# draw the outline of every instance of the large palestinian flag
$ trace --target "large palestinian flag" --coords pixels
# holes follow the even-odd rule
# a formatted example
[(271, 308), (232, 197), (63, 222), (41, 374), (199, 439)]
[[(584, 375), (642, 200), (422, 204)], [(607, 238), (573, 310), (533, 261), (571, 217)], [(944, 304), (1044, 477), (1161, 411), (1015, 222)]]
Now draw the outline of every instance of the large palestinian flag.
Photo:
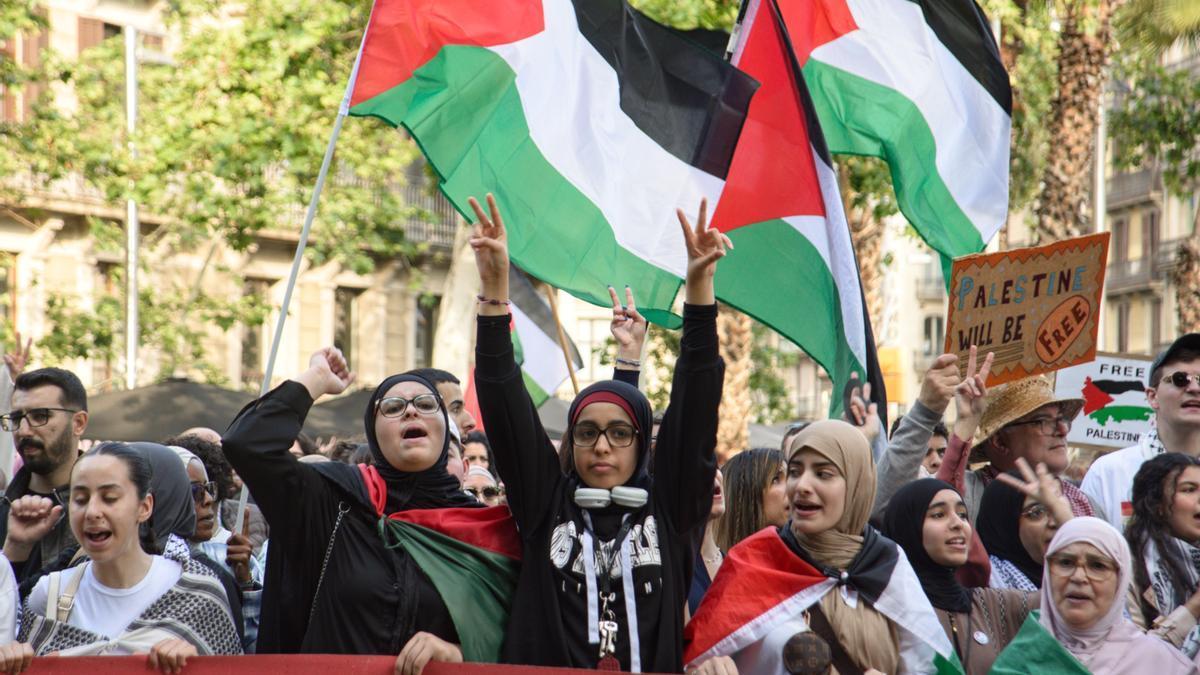
[(377, 0), (371, 15), (352, 92), (350, 114), (374, 116), (409, 130), (440, 177), (443, 192), (463, 214), (471, 214), (466, 198), (494, 192), (507, 223), (511, 259), (530, 274), (598, 305), (609, 305), (608, 286), (632, 286), (647, 319), (674, 327), (680, 322), (670, 309), (686, 269), (686, 254), (675, 211), (680, 206), (694, 213), (703, 197), (717, 203), (755, 82), (716, 55), (635, 11), (622, 0)]
[[(774, 0), (748, 0), (745, 4), (731, 61), (761, 83), (750, 108), (713, 223), (733, 241), (736, 250), (721, 261), (715, 279), (718, 298), (758, 318), (799, 345), (830, 374), (839, 393), (853, 372), (858, 374), (860, 382), (870, 381), (882, 416), (885, 410), (886, 394), (862, 291), (855, 254), (832, 163), (800, 69)], [(840, 412), (842, 398), (834, 395), (830, 412)]]
[[(765, 528), (731, 549), (696, 613), (685, 629), (684, 664), (693, 668), (716, 656), (729, 656), (736, 661), (740, 672), (765, 673), (787, 672), (782, 661), (783, 646), (792, 635), (809, 629), (803, 613), (829, 592), (839, 592), (836, 582), (793, 553), (774, 528)], [(882, 558), (856, 587), (860, 603), (864, 599), (896, 625), (900, 651), (901, 672), (950, 674), (963, 672), (950, 643), (905, 556), (899, 554), (895, 543), (888, 542)]]
[(973, 0), (778, 0), (805, 74), (832, 153), (877, 156), (888, 161), (900, 209), (932, 248), (949, 258), (980, 251), (1007, 219), (1011, 114), (1011, 88), (986, 17)]
[[(771, 326), (806, 350), (842, 385), (852, 372), (877, 373), (854, 257), (828, 156), (803, 105), (799, 74), (776, 29), (754, 46), (745, 35), (735, 60), (741, 70), (681, 34), (652, 22), (620, 0), (378, 0), (372, 13), (351, 98), (350, 114), (374, 116), (409, 129), (440, 176), (443, 193), (466, 215), (468, 197), (494, 191), (508, 224), (511, 258), (528, 273), (595, 304), (608, 305), (607, 286), (632, 286), (646, 318), (669, 327), (679, 325), (671, 309), (686, 268), (686, 254), (674, 211), (678, 206), (694, 213), (702, 197), (708, 198), (714, 225), (729, 236), (737, 249), (722, 261), (716, 279), (717, 297)], [(756, 78), (772, 91), (755, 94)], [(883, 401), (882, 379), (874, 387)]]

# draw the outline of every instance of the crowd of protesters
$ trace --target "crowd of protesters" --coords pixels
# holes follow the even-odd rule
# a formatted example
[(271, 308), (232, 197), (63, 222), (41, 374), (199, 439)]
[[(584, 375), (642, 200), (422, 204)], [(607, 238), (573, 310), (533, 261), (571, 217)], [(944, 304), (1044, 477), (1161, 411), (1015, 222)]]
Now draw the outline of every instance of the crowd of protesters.
[(194, 656), (292, 653), (393, 654), (397, 673), (416, 675), (431, 661), (504, 663), (642, 672), (752, 673), (1193, 673), (1200, 662), (1200, 334), (1183, 335), (1155, 359), (1145, 390), (1155, 421), (1137, 445), (1098, 458), (1078, 482), (1072, 479), (1066, 436), (1084, 401), (1058, 397), (1044, 375), (988, 388), (992, 356), (972, 348), (966, 363), (947, 353), (934, 361), (908, 411), (884, 431), (865, 391), (855, 391), (846, 417), (790, 425), (779, 448), (747, 448), (719, 468), (714, 446), (725, 369), (718, 348), (713, 277), (731, 242), (708, 225), (704, 203), (695, 221), (678, 212), (687, 258), (682, 332), (668, 407), (657, 414), (638, 387), (646, 323), (629, 288), (611, 291), (619, 359), (612, 378), (584, 388), (571, 403), (562, 440), (548, 435), (527, 392), (510, 336), (507, 239), (500, 209), (489, 194), (486, 206), (471, 200), (477, 221), (471, 241), (480, 277), (474, 374), (481, 420), (468, 412), (459, 378), (427, 368), (391, 375), (373, 389), (358, 440), (317, 442), (300, 432), (315, 401), (344, 392), (356, 379), (339, 350), (330, 346), (313, 354), (308, 367), (242, 410), (223, 431), (195, 427), (156, 442), (86, 444), (87, 394), (76, 375), (56, 367), (27, 370), (28, 348), (6, 355), (0, 383), (6, 409), (0, 420), (21, 460), (0, 503), (0, 672), (18, 672), (44, 656), (146, 654), (150, 667), (175, 673)]

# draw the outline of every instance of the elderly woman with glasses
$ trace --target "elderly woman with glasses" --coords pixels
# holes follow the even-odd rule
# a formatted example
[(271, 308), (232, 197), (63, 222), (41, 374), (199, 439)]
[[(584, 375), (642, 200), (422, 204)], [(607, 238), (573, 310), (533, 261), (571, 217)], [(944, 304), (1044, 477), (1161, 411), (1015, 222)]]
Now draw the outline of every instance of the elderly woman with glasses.
[(1152, 673), (1156, 675), (1195, 673), (1197, 668), (1171, 645), (1155, 636), (1146, 634), (1125, 616), (1125, 600), (1134, 573), (1130, 550), (1122, 535), (1105, 521), (1091, 517), (1080, 517), (1067, 522), (1058, 530), (1048, 548), (1040, 596), (1040, 612), (1032, 614), (1018, 634), (996, 661), (991, 672), (995, 674), (1044, 673), (1119, 675), (1130, 673)]
[[(330, 346), (313, 354), (308, 370), (246, 407), (230, 426), (221, 443), (230, 463), (248, 486), (271, 528), (258, 642), (258, 653), (327, 653), (398, 654), (397, 672), (415, 675), (429, 662), (496, 661), (515, 573), (504, 561), (520, 557), (515, 530), (504, 509), (489, 509), (464, 492), (460, 481), (448, 472), (451, 422), (447, 407), (433, 383), (411, 372), (388, 377), (375, 388), (364, 411), (364, 429), (370, 451), (370, 463), (353, 466), (335, 462), (304, 464), (288, 451), (316, 398), (343, 392), (355, 379), (340, 351)], [(478, 622), (481, 611), (495, 621)]]

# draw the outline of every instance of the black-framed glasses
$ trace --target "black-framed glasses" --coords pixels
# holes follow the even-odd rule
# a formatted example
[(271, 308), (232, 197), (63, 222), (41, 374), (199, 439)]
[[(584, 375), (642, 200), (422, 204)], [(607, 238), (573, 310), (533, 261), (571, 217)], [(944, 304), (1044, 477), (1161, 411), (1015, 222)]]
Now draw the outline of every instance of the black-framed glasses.
[(606, 437), (610, 447), (628, 447), (633, 443), (636, 435), (635, 428), (629, 424), (619, 423), (613, 424), (603, 429), (591, 423), (581, 423), (572, 428), (572, 440), (574, 445), (578, 447), (591, 447), (595, 445), (602, 434)]
[(1037, 425), (1037, 429), (1042, 435), (1049, 436), (1053, 435), (1061, 429), (1063, 433), (1069, 432), (1072, 426), (1073, 421), (1071, 419), (1061, 416), (1055, 417), (1041, 417), (1021, 422), (1013, 422), (1007, 426), (1014, 426)]
[(1187, 373), (1183, 371), (1177, 371), (1169, 375), (1164, 376), (1160, 382), (1169, 382), (1177, 387), (1181, 389), (1185, 389), (1193, 382), (1200, 386), (1200, 374)]
[(1113, 577), (1118, 570), (1116, 564), (1105, 558), (1092, 555), (1087, 555), (1080, 557), (1068, 554), (1056, 554), (1048, 557), (1049, 566), (1052, 574), (1065, 578), (1073, 576), (1076, 570), (1082, 567), (1087, 578), (1092, 581), (1099, 582), (1105, 581)]
[(19, 428), (22, 421), (26, 422), (30, 428), (40, 427), (47, 424), (53, 412), (60, 411), (73, 414), (81, 411), (78, 410), (56, 407), (47, 407), (45, 408), (36, 408), (23, 411), (12, 411), (5, 415), (0, 416), (0, 427), (5, 431), (15, 431)]
[(465, 493), (472, 496), (481, 501), (499, 498), (504, 495), (503, 489), (496, 486), (485, 486), (482, 488), (467, 487), (463, 489)]
[(421, 414), (430, 415), (439, 410), (438, 398), (432, 394), (422, 394), (410, 399), (399, 397), (389, 397), (379, 400), (376, 404), (376, 410), (382, 416), (391, 418), (398, 417), (404, 414), (410, 404)]
[(191, 483), (190, 486), (192, 498), (194, 502), (199, 503), (203, 502), (203, 496), (206, 492), (212, 499), (217, 500), (217, 486), (216, 482), (210, 481), (205, 483)]

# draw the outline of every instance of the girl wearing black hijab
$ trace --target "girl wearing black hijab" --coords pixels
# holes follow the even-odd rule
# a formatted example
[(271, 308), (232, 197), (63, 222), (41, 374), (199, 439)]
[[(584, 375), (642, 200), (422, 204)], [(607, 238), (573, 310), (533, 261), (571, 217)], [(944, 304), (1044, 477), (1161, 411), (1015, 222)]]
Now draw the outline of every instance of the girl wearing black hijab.
[(1036, 597), (1029, 593), (1020, 591), (965, 587), (956, 579), (956, 571), (966, 563), (971, 539), (971, 527), (963, 497), (948, 483), (930, 477), (909, 483), (895, 493), (884, 515), (883, 532), (903, 548), (920, 582), (968, 675), (987, 673), (998, 655), (1019, 630)]
[[(364, 414), (364, 428), (371, 454), (371, 463), (354, 466), (337, 463), (303, 464), (288, 452), (310, 407), (320, 395), (341, 393), (355, 379), (339, 350), (327, 347), (313, 354), (309, 369), (246, 407), (232, 423), (221, 442), (229, 461), (246, 484), (271, 527), (271, 544), (266, 568), (258, 653), (325, 653), (400, 654), (396, 671), (416, 674), (428, 661), (495, 660), (499, 653), (500, 629), (490, 645), (473, 629), (469, 637), (460, 630), (465, 615), (477, 612), (477, 607), (447, 600), (442, 575), (430, 574), (422, 564), (431, 552), (404, 537), (400, 523), (415, 516), (437, 524), (443, 514), (455, 515), (467, 527), (486, 528), (495, 539), (507, 539), (509, 556), (519, 556), (515, 535), (503, 511), (487, 509), (466, 494), (447, 470), (450, 418), (434, 384), (412, 374), (391, 375), (374, 390)], [(457, 589), (507, 612), (507, 597), (495, 599), (495, 588), (460, 578)]]
[(505, 229), (494, 200), (489, 194), (490, 216), (472, 199), (478, 223), (471, 241), (481, 278), (475, 379), (482, 416), (521, 536), (523, 563), (502, 657), (508, 663), (632, 671), (677, 672), (681, 670), (683, 614), (697, 550), (710, 513), (715, 472), (715, 438), (724, 367), (718, 352), (713, 275), (716, 261), (724, 255), (726, 240), (718, 231), (707, 229), (704, 203), (695, 229), (678, 213), (687, 247), (688, 268), (680, 354), (675, 366), (670, 404), (658, 433), (653, 459), (649, 453), (653, 420), (650, 403), (635, 387), (620, 381), (599, 382), (580, 392), (570, 407), (561, 463), (530, 399), (513, 352), (508, 305), (508, 256)]
[[(1043, 563), (1046, 548), (1060, 525), (1073, 517), (1069, 503), (1060, 495), (1042, 502), (1000, 479), (988, 483), (980, 502), (980, 509), (976, 524), (981, 539), (989, 555), (992, 571), (989, 587), (1034, 592), (1040, 588), (1043, 576)], [(1020, 463), (1028, 467), (1023, 458)]]

